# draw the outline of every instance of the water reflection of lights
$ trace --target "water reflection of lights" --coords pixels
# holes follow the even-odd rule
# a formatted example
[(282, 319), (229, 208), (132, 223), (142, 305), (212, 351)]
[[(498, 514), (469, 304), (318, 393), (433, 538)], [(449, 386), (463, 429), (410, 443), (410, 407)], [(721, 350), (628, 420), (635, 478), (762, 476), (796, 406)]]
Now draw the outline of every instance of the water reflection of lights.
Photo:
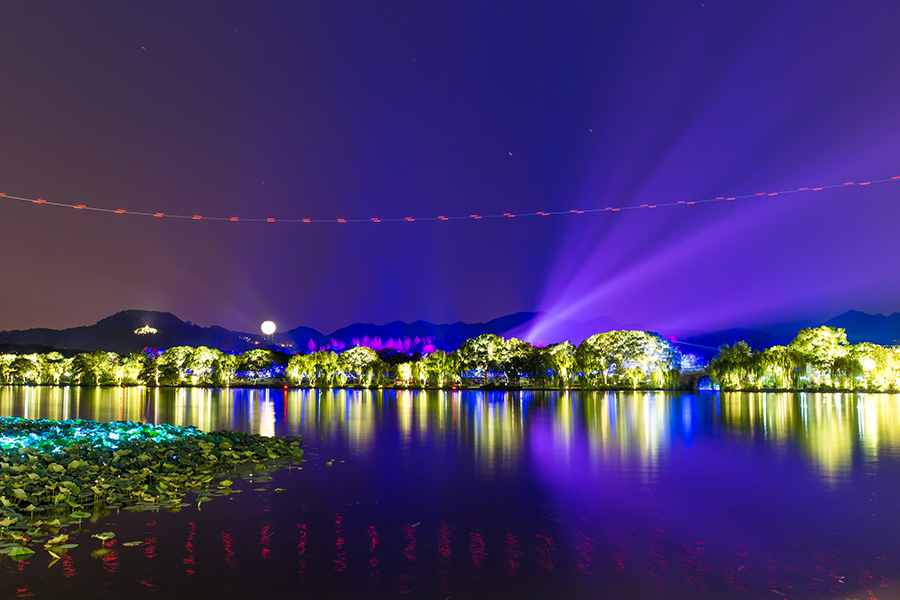
[[(900, 449), (900, 396), (883, 394), (727, 393), (706, 396), (635, 392), (535, 392), (318, 390), (288, 390), (118, 387), (102, 388), (35, 386), (1, 386), (0, 391), (0, 414), (30, 418), (120, 420), (196, 426), (203, 430), (238, 429), (267, 435), (298, 434), (342, 440), (357, 451), (371, 449), (376, 433), (394, 422), (402, 448), (460, 443), (472, 449), (471, 456), (478, 470), (487, 475), (517, 466), (526, 439), (547, 423), (547, 442), (558, 467), (575, 460), (580, 447), (587, 449), (590, 464), (599, 469), (615, 465), (623, 469), (654, 472), (676, 439), (688, 444), (703, 431), (704, 423), (721, 426), (740, 438), (759, 440), (783, 453), (799, 446), (817, 473), (836, 483), (852, 469), (854, 453), (861, 453), (864, 464), (899, 455)], [(534, 414), (550, 416), (548, 421), (532, 418)]]
[[(808, 597), (864, 597), (856, 592), (861, 586), (872, 598), (891, 583), (889, 562), (872, 550), (861, 565), (839, 559), (839, 549), (827, 537), (798, 552), (770, 548), (756, 549), (740, 539), (727, 538), (712, 546), (710, 540), (676, 531), (667, 524), (634, 523), (627, 527), (608, 522), (598, 523), (574, 514), (548, 520), (536, 528), (516, 521), (462, 520), (453, 524), (440, 520), (431, 523), (398, 521), (376, 528), (335, 512), (326, 519), (309, 522), (279, 521), (267, 511), (250, 515), (251, 521), (263, 517), (258, 526), (226, 528), (203, 519), (182, 521), (178, 526), (167, 520), (160, 528), (155, 520), (147, 523), (140, 551), (120, 551), (117, 540), (103, 541), (103, 548), (110, 550), (99, 562), (107, 572), (150, 573), (139, 583), (164, 596), (171, 587), (157, 561), (172, 555), (186, 574), (229, 577), (235, 568), (253, 572), (265, 561), (288, 574), (285, 578), (331, 589), (336, 585), (355, 590), (358, 597), (381, 597), (385, 582), (393, 582), (392, 594), (410, 594), (414, 597), (447, 597), (472, 585), (496, 585), (501, 579), (516, 586), (529, 585), (545, 591), (560, 583), (556, 573), (576, 572), (585, 591), (597, 593), (575, 597), (658, 597), (710, 598), (717, 589), (728, 599), (768, 589), (789, 590)], [(96, 583), (97, 560), (88, 553), (75, 552), (62, 556), (63, 578), (82, 577)], [(19, 563), (18, 571), (45, 572), (46, 566), (34, 561)], [(18, 587), (19, 597), (34, 596), (29, 588)], [(86, 584), (73, 579), (65, 584), (77, 588)], [(622, 595), (609, 596), (609, 590), (619, 591)]]
[(820, 475), (830, 482), (835, 483), (849, 476), (856, 447), (860, 448), (864, 461), (872, 462), (887, 454), (895, 456), (900, 445), (900, 398), (894, 395), (880, 394), (802, 393), (743, 393), (722, 395), (722, 422), (737, 431), (762, 436), (770, 447), (786, 448), (790, 442), (801, 446)]
[(266, 437), (271, 437), (275, 436), (276, 415), (274, 405), (272, 400), (269, 396), (267, 389), (266, 394), (260, 403), (259, 434)]
[[(619, 393), (593, 393), (583, 395), (578, 409), (587, 433), (587, 439), (592, 465), (597, 466), (614, 462), (640, 469), (644, 473), (652, 473), (660, 464), (660, 455), (668, 449), (678, 423), (673, 417), (673, 405), (676, 401), (671, 394), (655, 393), (623, 392)], [(683, 401), (681, 427), (694, 427), (690, 404)]]

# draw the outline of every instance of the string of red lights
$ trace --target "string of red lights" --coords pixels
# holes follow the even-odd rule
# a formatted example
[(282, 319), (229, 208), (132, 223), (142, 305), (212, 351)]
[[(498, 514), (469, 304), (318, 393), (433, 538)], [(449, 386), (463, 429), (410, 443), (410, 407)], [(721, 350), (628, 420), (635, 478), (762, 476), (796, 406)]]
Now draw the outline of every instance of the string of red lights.
[(717, 202), (776, 196), (804, 192), (813, 192), (849, 186), (863, 186), (900, 180), (899, 175), (888, 178), (859, 182), (852, 181), (816, 187), (807, 187), (769, 192), (760, 192), (729, 197), (724, 196), (690, 201), (685, 200), (636, 205), (610, 206), (599, 208), (572, 209), (565, 211), (541, 211), (520, 213), (482, 214), (448, 216), (444, 215), (420, 217), (368, 218), (337, 218), (321, 219), (303, 218), (293, 219), (269, 217), (262, 218), (254, 217), (249, 218), (234, 216), (229, 217), (175, 214), (169, 214), (161, 212), (146, 212), (90, 206), (83, 204), (75, 204), (11, 195), (0, 193), (0, 199), (14, 200), (43, 205), (123, 215), (160, 218), (238, 222), (318, 224), (327, 223), (377, 223), (400, 222), (439, 221), (502, 218), (532, 217), (586, 214), (641, 209), (650, 209)]

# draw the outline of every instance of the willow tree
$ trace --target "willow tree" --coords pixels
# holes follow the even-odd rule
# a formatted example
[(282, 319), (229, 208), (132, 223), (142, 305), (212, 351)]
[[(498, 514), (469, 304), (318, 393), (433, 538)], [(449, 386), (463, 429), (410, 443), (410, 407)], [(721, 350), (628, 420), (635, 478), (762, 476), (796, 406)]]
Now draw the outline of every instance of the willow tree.
[(334, 387), (343, 383), (344, 375), (339, 362), (339, 356), (334, 352), (323, 350), (315, 353), (311, 355), (314, 361), (316, 372), (316, 378), (315, 383), (316, 387)]
[(437, 350), (422, 357), (419, 362), (425, 374), (425, 383), (441, 387), (455, 374), (452, 357), (441, 350)]
[(796, 349), (784, 346), (777, 345), (764, 350), (758, 360), (762, 372), (760, 376), (765, 387), (773, 387), (779, 389), (793, 389), (798, 387), (800, 371), (805, 365), (803, 358)]
[(575, 346), (568, 341), (563, 342), (551, 345), (543, 349), (542, 353), (547, 366), (552, 373), (553, 382), (556, 387), (563, 388), (569, 387), (572, 384), (575, 373), (577, 362), (577, 350)]
[(725, 344), (720, 347), (718, 353), (709, 363), (707, 371), (711, 379), (718, 382), (723, 389), (740, 390), (754, 386), (759, 372), (759, 361), (750, 347), (743, 341), (738, 341), (732, 346)]
[(224, 353), (220, 353), (213, 362), (211, 378), (214, 385), (229, 387), (234, 380), (240, 363), (240, 358), (234, 354)]
[(314, 354), (309, 354), (299, 353), (292, 356), (289, 361), (286, 371), (286, 375), (291, 382), (297, 385), (305, 383), (314, 387), (318, 369), (316, 359)]
[(506, 379), (507, 384), (512, 383), (517, 385), (521, 377), (534, 378), (542, 369), (540, 350), (526, 341), (516, 338), (511, 338), (505, 341), (505, 351), (502, 361), (499, 366)]

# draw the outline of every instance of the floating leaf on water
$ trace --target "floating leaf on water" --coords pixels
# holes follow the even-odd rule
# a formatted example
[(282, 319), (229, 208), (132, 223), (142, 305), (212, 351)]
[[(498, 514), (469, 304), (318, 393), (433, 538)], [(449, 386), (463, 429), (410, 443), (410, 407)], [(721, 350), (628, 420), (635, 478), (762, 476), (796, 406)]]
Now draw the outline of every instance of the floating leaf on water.
[(58, 548), (63, 549), (69, 549), (77, 547), (79, 545), (76, 543), (66, 543), (68, 544), (63, 544), (58, 546)]
[[(301, 441), (296, 438), (264, 438), (259, 435), (225, 431), (205, 433), (195, 428), (120, 422), (102, 423), (80, 420), (55, 421), (0, 417), (0, 432), (7, 441), (0, 448), (0, 467), (4, 470), (0, 484), (0, 505), (35, 518), (27, 522), (20, 514), (0, 514), (0, 543), (40, 543), (59, 535), (59, 528), (66, 522), (89, 518), (95, 522), (111, 511), (121, 508), (143, 510), (177, 509), (189, 505), (185, 496), (214, 485), (213, 490), (198, 496), (198, 508), (213, 495), (221, 496), (243, 491), (232, 487), (234, 479), (259, 474), (257, 481), (272, 481), (267, 472), (302, 461)], [(63, 514), (62, 519), (41, 523), (46, 514)], [(84, 510), (84, 505), (92, 507), (93, 515)]]
[(34, 554), (34, 550), (23, 546), (19, 546), (11, 549), (8, 553), (11, 558), (20, 557), (22, 558), (30, 556)]
[(276, 488), (274, 491), (277, 493), (281, 493), (285, 491), (287, 491), (283, 488)]
[(142, 542), (144, 541), (133, 541), (131, 542), (126, 542), (121, 545), (128, 547), (138, 546), (144, 543)]
[(95, 534), (91, 537), (94, 537), (104, 541), (115, 538), (115, 533), (111, 532), (104, 532), (99, 534)]

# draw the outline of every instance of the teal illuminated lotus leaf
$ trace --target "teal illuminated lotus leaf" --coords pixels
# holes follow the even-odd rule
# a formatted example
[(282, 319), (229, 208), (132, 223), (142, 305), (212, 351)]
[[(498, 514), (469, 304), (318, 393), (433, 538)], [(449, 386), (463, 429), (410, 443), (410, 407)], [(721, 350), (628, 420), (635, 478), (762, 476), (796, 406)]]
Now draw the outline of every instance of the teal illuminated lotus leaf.
[[(193, 427), (122, 422), (101, 423), (82, 420), (55, 421), (0, 417), (0, 552), (9, 553), (8, 548), (46, 542), (59, 536), (60, 529), (92, 516), (89, 509), (98, 517), (108, 510), (179, 510), (187, 506), (188, 495), (196, 495), (198, 508), (213, 497), (241, 492), (232, 488), (235, 479), (252, 477), (256, 481), (269, 481), (268, 473), (283, 466), (302, 461), (301, 439), (289, 437), (268, 437), (231, 431), (203, 432)], [(101, 541), (111, 539), (112, 532), (96, 535)], [(52, 545), (54, 551), (66, 545)]]

